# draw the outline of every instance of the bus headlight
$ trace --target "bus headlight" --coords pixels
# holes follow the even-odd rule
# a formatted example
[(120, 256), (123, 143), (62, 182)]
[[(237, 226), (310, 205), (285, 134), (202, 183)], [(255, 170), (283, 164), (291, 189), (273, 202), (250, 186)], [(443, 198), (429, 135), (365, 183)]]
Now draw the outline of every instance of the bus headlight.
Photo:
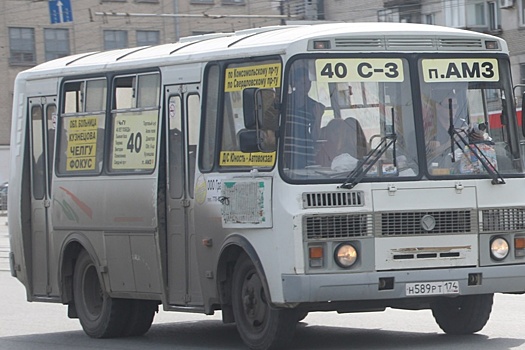
[(491, 256), (494, 260), (500, 261), (504, 259), (508, 256), (509, 252), (509, 246), (508, 241), (501, 237), (496, 237), (491, 240), (490, 244), (490, 248)]
[(356, 260), (357, 262), (358, 254), (356, 248), (352, 244), (346, 243), (342, 243), (335, 249), (334, 256), (335, 261), (337, 265), (343, 268), (348, 268), (355, 264)]

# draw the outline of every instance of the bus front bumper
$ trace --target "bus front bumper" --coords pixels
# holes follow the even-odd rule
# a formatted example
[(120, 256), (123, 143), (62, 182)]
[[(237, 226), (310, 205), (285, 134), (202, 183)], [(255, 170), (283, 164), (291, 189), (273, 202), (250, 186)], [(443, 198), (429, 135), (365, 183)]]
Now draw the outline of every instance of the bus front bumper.
[[(416, 270), (394, 271), (364, 273), (292, 275), (282, 274), (284, 303), (318, 302), (364, 300), (401, 299), (410, 297), (408, 289), (412, 288), (414, 283), (423, 283), (456, 281), (459, 288), (457, 295), (466, 295), (485, 294), (503, 292), (516, 293), (525, 292), (525, 265), (520, 265), (503, 266), (425, 270)], [(386, 290), (384, 281), (388, 281)], [(417, 296), (427, 296), (425, 293)], [(440, 296), (433, 293), (431, 296)]]

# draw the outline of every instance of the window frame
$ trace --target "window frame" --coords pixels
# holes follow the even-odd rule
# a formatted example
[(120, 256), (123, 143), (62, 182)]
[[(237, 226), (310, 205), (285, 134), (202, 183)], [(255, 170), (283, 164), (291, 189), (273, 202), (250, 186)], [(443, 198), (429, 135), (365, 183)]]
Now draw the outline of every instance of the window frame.
[[(103, 42), (104, 50), (111, 50), (127, 48), (129, 47), (129, 40), (128, 31), (126, 30), (120, 30), (104, 29), (103, 32)], [(116, 38), (116, 34), (122, 34), (126, 37), (124, 39), (125, 41), (123, 46), (116, 45), (114, 45), (119, 43), (120, 42), (116, 40), (110, 41), (109, 42), (105, 36), (109, 34), (113, 34)], [(113, 43), (113, 46), (110, 46), (109, 43)]]
[(518, 4), (518, 17), (519, 15), (518, 26), (521, 27), (525, 27), (525, 0), (520, 0)]
[[(107, 106), (108, 94), (108, 78), (100, 75), (68, 79), (62, 82), (60, 88), (60, 103), (56, 129), (57, 134), (57, 144), (55, 158), (55, 173), (60, 177), (95, 176), (102, 174), (105, 164), (104, 152), (106, 141)], [(94, 169), (80, 170), (68, 170), (67, 165), (69, 161), (67, 154), (70, 140), (64, 136), (69, 134), (69, 127), (66, 132), (67, 123), (76, 118), (97, 118), (97, 125), (95, 142), (83, 143), (95, 147), (95, 151), (94, 158), (95, 162)], [(94, 81), (104, 81), (104, 85), (101, 104), (98, 109), (86, 110), (88, 91), (89, 83)], [(75, 97), (75, 111), (66, 111), (68, 100), (64, 95), (69, 91), (78, 91)], [(65, 87), (69, 84), (80, 84), (80, 88), (69, 90)], [(90, 135), (89, 132), (94, 132), (89, 127), (84, 130), (77, 131), (80, 133), (83, 131)]]
[[(15, 66), (32, 66), (36, 65), (37, 61), (36, 44), (35, 33), (35, 29), (30, 27), (8, 27), (9, 43), (9, 64)], [(31, 59), (24, 59), (25, 55), (31, 55)], [(15, 30), (18, 34), (19, 38), (14, 38)], [(23, 38), (24, 35), (29, 35), (31, 38)], [(29, 49), (25, 47), (21, 47), (25, 45), (32, 47)], [(14, 57), (21, 54), (21, 58), (16, 58)], [(23, 39), (23, 45), (19, 45)], [(21, 48), (17, 48), (18, 45)]]
[[(203, 97), (206, 102), (203, 106), (202, 114), (203, 118), (201, 122), (201, 140), (203, 140), (200, 148), (199, 161), (199, 168), (203, 173), (215, 171), (222, 172), (245, 172), (254, 169), (258, 169), (262, 171), (271, 171), (276, 165), (277, 154), (274, 151), (274, 161), (272, 166), (243, 165), (229, 166), (220, 165), (221, 161), (221, 152), (228, 152), (228, 150), (224, 150), (223, 144), (225, 136), (224, 132), (225, 124), (225, 117), (228, 113), (226, 110), (226, 92), (224, 91), (226, 70), (234, 65), (240, 66), (245, 65), (270, 64), (277, 63), (281, 66), (280, 79), (279, 83), (282, 84), (282, 77), (284, 64), (281, 57), (276, 55), (262, 56), (252, 60), (244, 59), (234, 59), (211, 63), (206, 69), (205, 78), (206, 83), (209, 76), (209, 70), (214, 66), (218, 66), (218, 88), (214, 89), (218, 92), (214, 115), (208, 115), (210, 108), (208, 101), (208, 94), (210, 89), (206, 88)], [(206, 157), (203, 153), (206, 145), (211, 146), (213, 141), (214, 150), (207, 157), (211, 157), (206, 164), (210, 168), (204, 168), (203, 163)], [(210, 118), (214, 118), (214, 126), (208, 126), (207, 121)], [(213, 135), (214, 139), (211, 139), (212, 130), (216, 131)], [(280, 91), (277, 96), (280, 101), (281, 95)], [(279, 91), (283, 88), (280, 84)], [(243, 120), (243, 114), (239, 117)], [(231, 128), (235, 125), (229, 125)], [(236, 137), (238, 135), (229, 135)], [(235, 150), (237, 153), (241, 150)]]
[[(160, 44), (160, 31), (158, 30), (136, 30), (135, 32), (136, 42), (136, 46), (152, 46)], [(156, 40), (155, 42), (145, 41), (139, 41), (139, 34), (144, 34), (148, 36), (153, 33), (157, 34), (156, 35)]]
[[(140, 174), (152, 174), (156, 169), (157, 161), (159, 153), (158, 144), (158, 140), (160, 136), (161, 86), (162, 82), (159, 70), (146, 70), (148, 71), (120, 72), (111, 77), (111, 99), (110, 110), (108, 114), (107, 127), (107, 163), (106, 170), (108, 174), (113, 175)], [(119, 117), (126, 118), (132, 118), (143, 113), (151, 113), (156, 111), (156, 120), (151, 119), (149, 122), (155, 124), (155, 138), (151, 144), (147, 145), (147, 137), (140, 134), (131, 133), (126, 142), (120, 145), (132, 152), (138, 153), (144, 149), (148, 149), (154, 152), (153, 159), (142, 159), (149, 162), (142, 164), (152, 165), (151, 167), (119, 168), (115, 166), (115, 159), (124, 157), (115, 157), (115, 146), (118, 146), (115, 133), (119, 131), (116, 123), (121, 120)], [(156, 93), (156, 106), (149, 106), (139, 107), (140, 95), (140, 85), (141, 77), (156, 75), (158, 78)], [(129, 106), (122, 108), (117, 108), (116, 91), (118, 79), (127, 79), (132, 78), (133, 88), (132, 102)], [(150, 128), (144, 133), (152, 135)], [(120, 138), (127, 136), (123, 133)], [(140, 147), (136, 147), (140, 141)], [(122, 119), (123, 122), (129, 119)]]
[(464, 28), (467, 22), (466, 13), (466, 0), (443, 0), (443, 12), (445, 25), (449, 27), (458, 28)]
[[(45, 60), (48, 61), (70, 55), (70, 42), (69, 29), (65, 28), (44, 28), (44, 50)], [(65, 43), (67, 47), (67, 50), (62, 52), (58, 50), (50, 51), (49, 48), (50, 45), (58, 46)], [(57, 33), (66, 33), (66, 37), (64, 41), (57, 38)], [(53, 39), (48, 39), (47, 36), (48, 33), (53, 33), (54, 37)], [(48, 57), (48, 55), (53, 55), (53, 57)]]

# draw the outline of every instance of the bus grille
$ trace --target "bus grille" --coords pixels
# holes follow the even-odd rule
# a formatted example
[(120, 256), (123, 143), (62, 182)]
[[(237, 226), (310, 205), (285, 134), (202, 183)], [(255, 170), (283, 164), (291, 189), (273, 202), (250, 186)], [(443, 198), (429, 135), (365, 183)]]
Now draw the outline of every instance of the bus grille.
[[(476, 227), (476, 217), (471, 210), (450, 210), (446, 211), (433, 211), (411, 212), (395, 212), (377, 213), (375, 227), (381, 231), (375, 233), (379, 236), (393, 236), (416, 235), (447, 234), (453, 234), (472, 233), (472, 229)], [(428, 225), (423, 229), (422, 219), (427, 216), (432, 225)]]
[(325, 215), (305, 216), (303, 219), (303, 227), (305, 231), (306, 239), (310, 240), (315, 239), (334, 239), (366, 236), (369, 232), (372, 233), (372, 224), (371, 215), (365, 214), (345, 214), (341, 215)]
[(354, 191), (352, 192), (323, 192), (307, 193), (303, 193), (303, 208), (307, 209), (310, 208), (324, 208), (343, 207), (347, 207), (364, 206), (364, 195), (362, 191)]
[(480, 224), (480, 230), (483, 232), (510, 231), (516, 231), (525, 229), (525, 208), (521, 207), (517, 208), (509, 208), (487, 209), (482, 210), (482, 221)]

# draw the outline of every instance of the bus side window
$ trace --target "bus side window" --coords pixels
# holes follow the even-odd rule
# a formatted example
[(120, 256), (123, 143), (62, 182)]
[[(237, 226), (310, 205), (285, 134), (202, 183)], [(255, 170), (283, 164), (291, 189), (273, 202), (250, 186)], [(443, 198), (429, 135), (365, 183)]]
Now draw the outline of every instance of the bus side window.
[(204, 132), (203, 137), (202, 148), (200, 152), (201, 156), (199, 165), (201, 170), (208, 172), (212, 170), (215, 160), (215, 151), (217, 122), (217, 113), (219, 94), (220, 89), (219, 84), (220, 79), (219, 74), (219, 65), (213, 65), (208, 69), (205, 84), (206, 88), (205, 95), (205, 109), (203, 117), (203, 126)]
[(188, 145), (188, 157), (189, 177), (189, 181), (188, 185), (190, 196), (193, 198), (195, 170), (197, 151), (197, 145), (199, 136), (200, 124), (200, 112), (201, 114), (200, 98), (198, 94), (193, 94), (188, 96), (187, 103), (187, 107), (188, 113), (187, 112)]
[(169, 128), (169, 177), (169, 190), (171, 198), (182, 198), (183, 190), (182, 186), (184, 173), (183, 172), (184, 167), (183, 148), (182, 119), (181, 111), (182, 113), (181, 99), (179, 95), (171, 96), (169, 100), (170, 109)]
[(105, 78), (96, 78), (85, 80), (66, 82), (61, 91), (64, 101), (58, 126), (58, 149), (56, 162), (57, 166), (57, 173), (63, 175), (75, 175), (98, 174), (102, 171), (104, 144), (107, 82)]
[(32, 171), (33, 193), (35, 199), (44, 199), (44, 182), (45, 178), (44, 175), (45, 165), (44, 160), (43, 139), (43, 120), (42, 109), (40, 105), (36, 105), (31, 107), (31, 125), (32, 143), (31, 147), (32, 151), (32, 165), (33, 163)]

